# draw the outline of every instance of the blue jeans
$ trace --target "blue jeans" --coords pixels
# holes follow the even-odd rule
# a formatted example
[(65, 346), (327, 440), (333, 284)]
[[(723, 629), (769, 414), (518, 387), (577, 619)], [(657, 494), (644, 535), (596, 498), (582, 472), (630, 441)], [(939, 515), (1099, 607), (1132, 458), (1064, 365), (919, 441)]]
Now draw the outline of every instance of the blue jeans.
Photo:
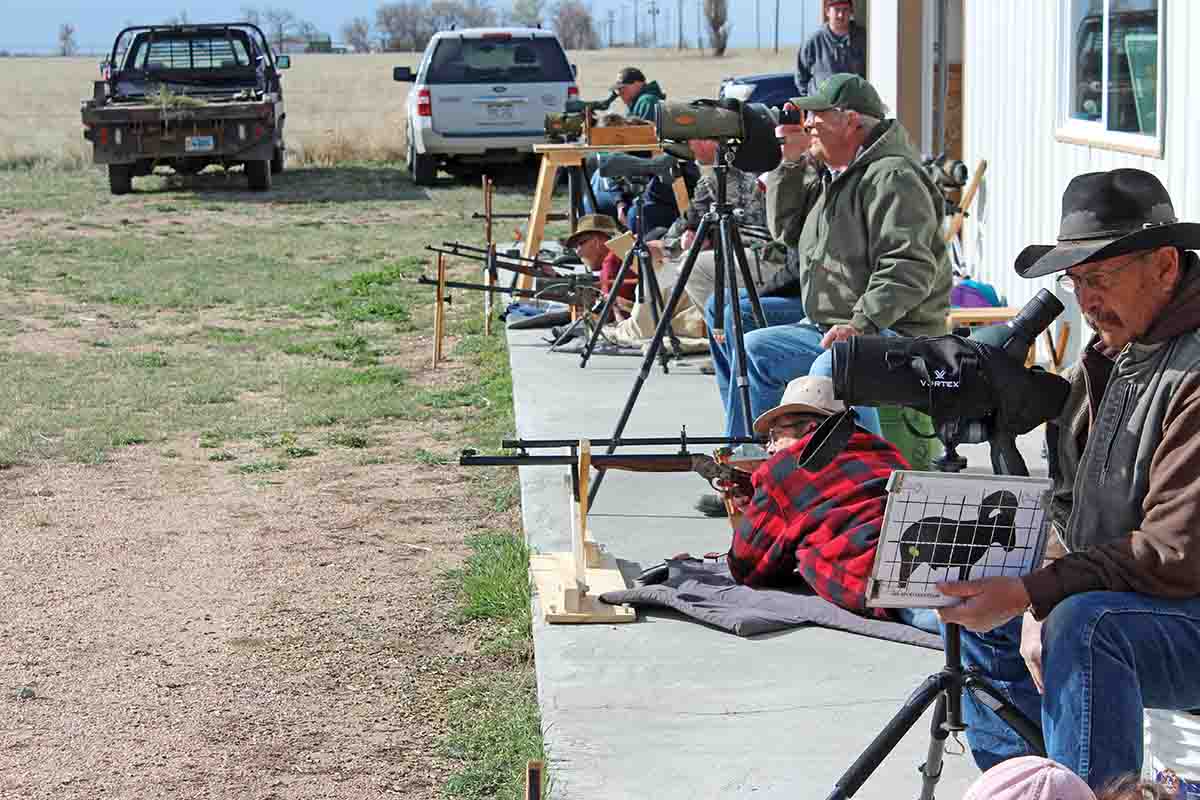
[[(583, 203), (586, 212), (592, 214), (603, 214), (617, 220), (617, 205), (622, 198), (622, 191), (611, 179), (603, 178), (598, 169), (591, 175), (590, 182), (596, 202), (594, 207), (588, 200), (586, 192), (584, 192)], [(601, 164), (607, 157), (601, 156)]]
[[(724, 314), (725, 341), (719, 343), (713, 338), (716, 294), (714, 294), (705, 306), (705, 317), (714, 369), (725, 410), (726, 435), (732, 437), (745, 437), (753, 434), (745, 426), (741, 394), (736, 385), (730, 386), (738, 372), (732, 306), (727, 301)], [(800, 321), (804, 316), (802, 303), (798, 298), (776, 297), (762, 297), (760, 304), (768, 326), (782, 326)], [(740, 290), (742, 319), (749, 364), (753, 364), (753, 358), (749, 356), (750, 332), (758, 328), (746, 291)], [(750, 375), (751, 421), (759, 414), (777, 403), (758, 411), (754, 378)], [(819, 344), (820, 335), (817, 335), (815, 346), (809, 349), (811, 355), (801, 353), (799, 357), (807, 358), (804, 375), (807, 368), (821, 351)]]
[[(743, 290), (742, 308), (752, 419), (777, 406), (789, 381), (807, 375), (832, 377), (832, 353), (823, 349), (820, 344), (825, 330), (803, 318), (802, 302), (797, 298), (773, 297), (761, 298), (768, 329), (756, 329), (749, 303)], [(726, 341), (719, 345), (712, 337), (715, 295), (707, 303), (705, 313), (716, 376), (726, 412), (726, 436), (748, 436), (743, 417), (741, 395), (731, 381), (737, 370), (737, 356), (733, 341), (732, 309), (727, 304), (725, 316)], [(859, 426), (882, 437), (878, 410), (872, 407), (856, 406)], [(894, 336), (894, 332), (886, 330), (880, 334)]]
[[(1141, 771), (1143, 752), (1143, 708), (1186, 710), (1200, 707), (1200, 599), (1167, 600), (1137, 593), (1096, 591), (1069, 596), (1055, 607), (1042, 626), (1044, 695), (1039, 695), (1019, 653), (1021, 617), (984, 634), (962, 633), (963, 662), (976, 667), (1032, 720), (1041, 722), (1048, 756), (1070, 768), (1096, 789), (1122, 773)], [(962, 707), (969, 741), (978, 767), (985, 770), (1000, 761), (1029, 752), (1023, 741), (969, 693)]]

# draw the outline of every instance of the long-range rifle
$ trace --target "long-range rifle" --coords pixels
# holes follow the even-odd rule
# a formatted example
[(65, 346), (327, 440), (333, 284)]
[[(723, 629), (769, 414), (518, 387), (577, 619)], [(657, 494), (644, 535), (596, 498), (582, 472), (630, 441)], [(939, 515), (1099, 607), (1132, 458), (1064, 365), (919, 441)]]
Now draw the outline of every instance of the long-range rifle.
[[(592, 454), (590, 458), (592, 466), (598, 469), (616, 469), (638, 472), (697, 472), (716, 490), (722, 492), (733, 489), (740, 494), (752, 494), (751, 470), (760, 460), (729, 463), (731, 445), (758, 444), (761, 440), (750, 438), (708, 437), (688, 437), (684, 429), (678, 437), (624, 438), (617, 441), (605, 439), (590, 440), (592, 445), (607, 447), (614, 444), (620, 447), (669, 445), (679, 443), (679, 451), (667, 453)], [(474, 449), (463, 449), (459, 463), (464, 466), (570, 466), (577, 469), (579, 457), (575, 451), (579, 440), (503, 440), (501, 448), (520, 450), (517, 455), (499, 456), (481, 455)], [(690, 452), (687, 445), (723, 445), (714, 456)], [(570, 454), (531, 455), (529, 449), (570, 448)]]
[[(587, 285), (565, 278), (558, 282), (552, 283), (539, 290), (524, 290), (505, 286), (480, 284), (455, 281), (445, 281), (442, 285), (446, 288), (453, 288), (486, 292), (507, 294), (514, 297), (556, 302), (586, 310), (593, 308), (600, 298), (600, 294), (594, 286)], [(440, 285), (436, 280), (422, 274), (416, 281), (420, 284), (434, 286)], [(452, 303), (451, 299), (447, 297), (445, 302)]]

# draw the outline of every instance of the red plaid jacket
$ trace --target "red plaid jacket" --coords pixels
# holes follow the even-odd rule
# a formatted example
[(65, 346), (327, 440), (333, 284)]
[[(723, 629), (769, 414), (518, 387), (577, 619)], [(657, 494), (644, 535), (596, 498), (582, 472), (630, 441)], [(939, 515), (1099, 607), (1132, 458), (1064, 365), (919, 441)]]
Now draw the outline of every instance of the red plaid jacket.
[(867, 578), (871, 570), (883, 522), (887, 481), (893, 470), (909, 468), (901, 454), (888, 441), (857, 429), (846, 447), (825, 469), (814, 473), (799, 468), (795, 460), (809, 440), (807, 436), (761, 465), (752, 476), (755, 492), (734, 535), (727, 561), (734, 579), (748, 586), (795, 584), (797, 573), (820, 597), (852, 611), (889, 619), (886, 609), (866, 609)]

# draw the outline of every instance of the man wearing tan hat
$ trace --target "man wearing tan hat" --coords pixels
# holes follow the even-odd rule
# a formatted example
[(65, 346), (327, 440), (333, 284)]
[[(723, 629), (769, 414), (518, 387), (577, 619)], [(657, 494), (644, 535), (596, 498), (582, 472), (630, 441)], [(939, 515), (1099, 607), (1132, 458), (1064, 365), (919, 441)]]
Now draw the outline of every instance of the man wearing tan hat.
[(845, 448), (826, 467), (813, 473), (795, 463), (815, 430), (827, 418), (844, 410), (844, 404), (835, 398), (831, 378), (807, 376), (790, 381), (779, 405), (760, 415), (754, 422), (755, 433), (767, 436), (769, 457), (753, 474), (754, 497), (734, 497), (734, 504), (741, 513), (727, 558), (732, 576), (740, 583), (751, 586), (796, 585), (797, 576), (823, 598), (851, 611), (884, 619), (897, 619), (925, 628), (921, 621), (866, 607), (867, 584), (883, 522), (888, 480), (894, 470), (909, 468), (903, 457), (889, 442), (858, 427)]
[[(622, 233), (615, 221), (606, 215), (594, 214), (582, 217), (579, 221), (576, 231), (565, 240), (565, 245), (575, 250), (583, 262), (594, 272), (598, 272), (601, 291), (608, 294), (621, 266), (622, 260), (608, 248), (607, 242)], [(637, 283), (636, 262), (630, 268), (625, 281), (617, 296), (626, 303), (618, 302), (614, 307), (614, 314), (617, 319), (624, 319), (634, 300), (634, 294)]]

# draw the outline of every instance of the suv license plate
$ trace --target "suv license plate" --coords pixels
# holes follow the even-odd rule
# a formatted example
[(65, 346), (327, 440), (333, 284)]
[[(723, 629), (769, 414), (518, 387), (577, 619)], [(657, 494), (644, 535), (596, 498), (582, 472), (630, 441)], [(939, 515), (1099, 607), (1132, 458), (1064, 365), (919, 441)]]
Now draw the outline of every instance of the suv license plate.
[(488, 120), (512, 120), (514, 108), (512, 104), (492, 104), (487, 107)]
[(207, 136), (193, 136), (185, 137), (185, 152), (212, 152), (215, 148), (215, 143), (214, 136), (209, 135)]

